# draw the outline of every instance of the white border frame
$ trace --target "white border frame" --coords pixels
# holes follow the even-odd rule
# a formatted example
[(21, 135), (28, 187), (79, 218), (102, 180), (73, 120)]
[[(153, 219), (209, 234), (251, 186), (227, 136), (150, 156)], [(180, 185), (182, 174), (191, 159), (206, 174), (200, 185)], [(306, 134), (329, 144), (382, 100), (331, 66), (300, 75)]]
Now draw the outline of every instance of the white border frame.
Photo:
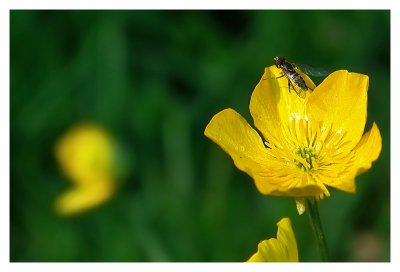
[[(0, 207), (2, 218), (7, 218), (7, 223), (0, 224), (1, 228), (0, 245), (1, 270), (5, 271), (54, 272), (72, 271), (76, 272), (92, 270), (99, 271), (166, 271), (171, 270), (175, 272), (184, 271), (219, 271), (223, 270), (246, 271), (308, 271), (322, 268), (324, 272), (351, 271), (375, 272), (380, 271), (393, 271), (399, 263), (399, 231), (399, 201), (396, 192), (400, 192), (399, 187), (399, 168), (397, 164), (400, 160), (399, 143), (396, 139), (400, 139), (398, 114), (400, 89), (400, 80), (395, 80), (399, 75), (399, 68), (400, 61), (398, 51), (400, 47), (400, 9), (395, 7), (396, 1), (384, 0), (377, 1), (367, 0), (349, 0), (326, 3), (322, 0), (298, 0), (294, 1), (286, 0), (275, 1), (261, 0), (232, 0), (228, 2), (212, 0), (195, 1), (194, 3), (172, 0), (168, 1), (158, 0), (139, 1), (119, 0), (110, 1), (102, 0), (35, 0), (20, 0), (1, 3), (0, 18), (1, 56), (0, 84), (1, 88), (0, 97), (1, 108), (0, 121), (2, 131), (1, 135), (2, 159), (0, 172), (2, 173)], [(9, 172), (10, 167), (9, 110), (9, 18), (11, 9), (391, 9), (391, 91), (391, 114), (391, 140), (391, 158), (391, 263), (336, 263), (322, 264), (316, 263), (282, 264), (203, 263), (9, 263), (9, 252), (9, 183), (10, 179)]]

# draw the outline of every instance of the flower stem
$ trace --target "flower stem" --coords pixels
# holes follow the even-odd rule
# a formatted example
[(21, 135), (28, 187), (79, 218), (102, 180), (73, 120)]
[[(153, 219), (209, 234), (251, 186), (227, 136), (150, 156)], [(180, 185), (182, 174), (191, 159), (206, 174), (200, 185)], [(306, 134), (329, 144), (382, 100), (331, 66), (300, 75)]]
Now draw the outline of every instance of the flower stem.
[(322, 228), (321, 221), (319, 216), (318, 205), (317, 201), (314, 199), (310, 199), (310, 198), (306, 200), (307, 206), (307, 208), (309, 212), (309, 216), (310, 220), (315, 236), (317, 240), (318, 247), (322, 261), (325, 262), (329, 261), (328, 250), (328, 249), (324, 233)]

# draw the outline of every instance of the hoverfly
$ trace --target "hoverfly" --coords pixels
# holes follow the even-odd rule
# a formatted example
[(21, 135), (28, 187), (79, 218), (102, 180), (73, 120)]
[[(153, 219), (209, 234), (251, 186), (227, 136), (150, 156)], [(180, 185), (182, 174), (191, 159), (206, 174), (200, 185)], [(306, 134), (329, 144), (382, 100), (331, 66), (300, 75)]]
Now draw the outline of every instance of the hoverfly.
[(277, 56), (274, 59), (276, 67), (282, 70), (282, 76), (278, 77), (279, 78), (285, 76), (288, 82), (289, 93), (291, 88), (293, 88), (298, 96), (304, 99), (306, 96), (307, 89), (313, 91), (313, 89), (307, 86), (305, 81), (302, 77), (296, 70), (296, 69), (301, 71), (308, 75), (313, 76), (324, 76), (328, 74), (328, 72), (324, 70), (319, 68), (315, 68), (305, 65), (300, 65), (288, 62), (282, 57)]

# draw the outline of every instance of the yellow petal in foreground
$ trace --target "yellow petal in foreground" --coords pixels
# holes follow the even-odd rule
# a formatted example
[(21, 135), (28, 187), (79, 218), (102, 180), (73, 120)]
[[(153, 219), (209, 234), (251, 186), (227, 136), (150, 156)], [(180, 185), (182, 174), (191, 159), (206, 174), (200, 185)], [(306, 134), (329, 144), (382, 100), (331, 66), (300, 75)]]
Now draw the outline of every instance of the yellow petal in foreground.
[[(217, 113), (205, 129), (205, 135), (224, 149), (232, 158), (237, 167), (251, 176), (260, 192), (267, 195), (290, 196), (298, 198), (309, 197), (321, 198), (330, 195), (328, 186), (348, 192), (355, 192), (355, 177), (370, 168), (373, 161), (378, 158), (381, 150), (381, 138), (378, 127), (374, 124), (370, 132), (363, 136), (366, 121), (368, 80), (367, 76), (342, 70), (332, 73), (312, 92), (308, 91), (304, 99), (289, 91), (286, 77), (280, 77), (280, 70), (274, 66), (265, 69), (264, 74), (251, 96), (250, 109), (257, 130), (252, 128), (238, 113), (230, 109)], [(311, 80), (303, 75), (307, 82)]]
[[(305, 113), (304, 100), (299, 98), (294, 91), (289, 92), (288, 83), (287, 79), (285, 77), (281, 77), (281, 71), (273, 65), (265, 70), (265, 72), (260, 81), (255, 88), (250, 101), (250, 111), (253, 118), (255, 126), (257, 127), (266, 139), (278, 141), (282, 137), (284, 136), (281, 127), (283, 122), (287, 122), (293, 118), (304, 118)], [(302, 76), (308, 82), (308, 86), (316, 87), (313, 82), (305, 75), (303, 73)]]
[(357, 169), (359, 174), (364, 172), (371, 167), (371, 162), (377, 159), (381, 151), (382, 145), (382, 141), (379, 129), (374, 122), (373, 125), (369, 132), (363, 135), (363, 136), (358, 144), (355, 149), (355, 169)]
[(259, 243), (257, 252), (251, 256), (248, 262), (298, 262), (298, 252), (296, 240), (289, 218), (283, 218), (277, 223), (278, 227), (277, 238), (272, 238), (263, 241)]
[[(334, 132), (342, 132), (342, 142), (349, 142), (342, 149), (351, 150), (359, 141), (363, 133), (367, 116), (367, 102), (368, 76), (343, 70), (339, 70), (330, 75), (317, 87), (309, 98), (306, 105), (306, 113), (310, 121), (315, 125), (321, 122), (321, 126)], [(322, 104), (328, 110), (323, 110)]]
[(268, 168), (269, 162), (269, 157), (268, 150), (266, 149), (260, 136), (247, 122), (242, 116), (232, 109), (225, 109), (214, 116), (208, 125), (205, 130), (205, 135), (220, 145), (222, 149), (231, 155), (236, 166), (241, 170), (247, 172), (251, 177), (253, 172), (258, 172), (263, 171)]

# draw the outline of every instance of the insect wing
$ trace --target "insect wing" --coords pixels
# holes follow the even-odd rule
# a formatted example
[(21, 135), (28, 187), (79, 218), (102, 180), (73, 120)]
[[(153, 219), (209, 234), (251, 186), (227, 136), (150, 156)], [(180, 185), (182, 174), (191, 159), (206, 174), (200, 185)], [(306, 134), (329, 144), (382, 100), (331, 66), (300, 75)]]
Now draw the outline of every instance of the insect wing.
[(296, 93), (300, 98), (305, 99), (306, 97), (306, 91), (301, 89), (295, 85), (296, 84), (291, 83), (292, 88), (294, 89)]
[(330, 73), (326, 69), (318, 67), (315, 67), (303, 64), (294, 64), (296, 67), (297, 68), (304, 73), (310, 76), (319, 77), (323, 77), (328, 75)]
[(289, 83), (289, 91), (290, 93), (290, 88), (294, 89), (294, 90), (299, 97), (303, 99), (306, 98), (306, 90), (301, 89), (291, 77), (285, 74), (285, 76), (287, 79)]

